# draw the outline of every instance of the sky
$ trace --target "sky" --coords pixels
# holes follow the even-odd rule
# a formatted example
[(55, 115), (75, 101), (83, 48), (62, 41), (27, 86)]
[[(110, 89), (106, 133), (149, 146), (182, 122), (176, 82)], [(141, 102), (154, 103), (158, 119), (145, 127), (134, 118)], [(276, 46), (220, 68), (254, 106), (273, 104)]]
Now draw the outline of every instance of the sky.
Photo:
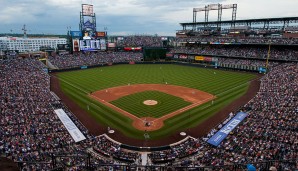
[[(92, 4), (96, 15), (97, 31), (107, 31), (109, 35), (129, 35), (142, 34), (153, 35), (157, 34), (161, 36), (174, 36), (177, 30), (181, 30), (182, 28), (179, 23), (192, 22), (193, 18), (193, 8), (200, 8), (210, 4), (237, 4), (237, 19), (271, 18), (276, 17), (298, 17), (298, 0), (0, 0), (1, 7), (0, 14), (0, 33), (23, 33), (22, 28), (25, 23), (29, 34), (66, 34), (69, 27), (73, 31), (79, 31), (81, 4)], [(223, 10), (222, 20), (231, 20), (232, 13), (232, 9)], [(209, 21), (217, 21), (217, 11), (209, 11)], [(197, 22), (204, 21), (204, 11), (197, 13)]]

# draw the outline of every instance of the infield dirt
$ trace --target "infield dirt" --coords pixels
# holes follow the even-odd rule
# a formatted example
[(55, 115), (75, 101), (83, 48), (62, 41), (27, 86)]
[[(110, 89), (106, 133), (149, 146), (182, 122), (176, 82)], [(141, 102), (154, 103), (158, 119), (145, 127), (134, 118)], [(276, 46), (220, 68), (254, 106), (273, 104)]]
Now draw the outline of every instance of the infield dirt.
[[(139, 130), (145, 131), (154, 131), (162, 128), (165, 120), (180, 114), (181, 113), (198, 106), (211, 100), (215, 98), (215, 96), (205, 92), (195, 89), (180, 86), (164, 84), (134, 84), (136, 85), (131, 85), (115, 87), (97, 91), (88, 95), (92, 98), (105, 105), (126, 116), (133, 120), (133, 127)], [(166, 93), (175, 96), (179, 97), (192, 104), (180, 109), (165, 115), (159, 118), (155, 118), (149, 117), (139, 118), (132, 114), (108, 102), (114, 101), (124, 96), (144, 91), (158, 91)]]

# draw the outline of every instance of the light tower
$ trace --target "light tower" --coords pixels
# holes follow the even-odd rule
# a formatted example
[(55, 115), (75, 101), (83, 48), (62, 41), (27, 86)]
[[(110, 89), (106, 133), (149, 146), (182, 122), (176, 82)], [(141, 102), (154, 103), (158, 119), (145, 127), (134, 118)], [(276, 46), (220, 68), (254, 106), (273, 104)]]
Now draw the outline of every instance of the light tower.
[(193, 24), (194, 22), (193, 30), (196, 30), (197, 15), (197, 11), (198, 12), (204, 11), (205, 13), (205, 23), (204, 27), (208, 27), (209, 13), (209, 11), (216, 10), (218, 11), (218, 15), (217, 20), (218, 21), (217, 28), (219, 30), (221, 26), (222, 12), (223, 9), (232, 9), (232, 23), (231, 27), (235, 27), (236, 14), (237, 10), (237, 4), (229, 4), (225, 5), (219, 4), (209, 4), (202, 8), (193, 8)]
[(25, 23), (22, 28), (22, 29), (24, 32), (24, 36), (23, 36), (25, 40), (27, 37), (27, 31)]

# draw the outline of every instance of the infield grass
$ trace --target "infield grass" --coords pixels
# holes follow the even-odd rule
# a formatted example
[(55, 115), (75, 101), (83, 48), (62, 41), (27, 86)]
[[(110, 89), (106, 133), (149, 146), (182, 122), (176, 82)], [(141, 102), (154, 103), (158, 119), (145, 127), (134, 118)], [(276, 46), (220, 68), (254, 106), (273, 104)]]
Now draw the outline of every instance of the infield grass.
[[(136, 116), (140, 118), (143, 117), (151, 117), (158, 118), (165, 115), (192, 104), (192, 103), (185, 101), (181, 98), (161, 92), (157, 91), (143, 91), (145, 92), (141, 92), (126, 96), (123, 97), (111, 102), (114, 105), (123, 109)], [(150, 100), (151, 99), (155, 100), (158, 102), (156, 105), (150, 106), (142, 103), (146, 100)]]
[[(166, 84), (164, 83), (197, 89), (217, 96), (213, 105), (209, 102), (187, 111), (165, 121), (165, 125), (162, 129), (155, 131), (149, 133), (151, 139), (157, 139), (161, 137), (167, 136), (176, 131), (181, 131), (199, 124), (238, 98), (246, 93), (250, 80), (256, 78), (255, 74), (240, 72), (235, 72), (186, 66), (171, 64), (146, 64), (124, 65), (117, 65), (84, 70), (59, 73), (58, 75), (63, 92), (76, 102), (82, 108), (92, 115), (94, 119), (104, 125), (109, 126), (119, 131), (123, 132), (127, 136), (139, 139), (144, 139), (144, 132), (137, 130), (131, 126), (132, 120), (94, 100), (88, 97), (88, 93), (105, 89), (111, 87), (122, 86), (130, 84)], [(140, 103), (143, 99), (136, 94), (125, 97), (118, 102), (112, 102), (124, 107), (130, 105), (135, 98), (135, 103)], [(176, 100), (171, 100), (168, 102), (173, 102), (171, 105), (175, 106), (180, 103), (179, 98)], [(142, 108), (136, 106), (135, 109), (130, 107), (130, 110), (141, 111)], [(170, 107), (165, 106), (159, 110), (170, 110)], [(161, 96), (160, 92), (155, 96)], [(89, 105), (89, 110), (86, 109)], [(159, 117), (163, 114), (156, 116)]]

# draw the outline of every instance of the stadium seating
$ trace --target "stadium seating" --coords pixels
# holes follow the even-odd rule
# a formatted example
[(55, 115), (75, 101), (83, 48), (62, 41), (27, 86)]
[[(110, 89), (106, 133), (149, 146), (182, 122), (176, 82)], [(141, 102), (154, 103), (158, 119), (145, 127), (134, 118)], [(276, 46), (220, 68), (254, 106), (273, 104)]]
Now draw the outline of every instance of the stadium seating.
[[(66, 168), (70, 170), (83, 170), (86, 166), (86, 160), (90, 158), (89, 167), (108, 169), (110, 165), (118, 166), (137, 165), (141, 165), (140, 154), (120, 148), (120, 145), (102, 136), (94, 137), (67, 108), (64, 104), (50, 92), (50, 76), (43, 71), (44, 65), (35, 58), (26, 59), (0, 60), (1, 95), (0, 100), (1, 105), (0, 116), (0, 154), (19, 163), (22, 170), (46, 170), (53, 169), (53, 162), (56, 168)], [(178, 167), (204, 167), (230, 165), (236, 165), (240, 163), (258, 163), (254, 165), (260, 169), (265, 169), (261, 162), (276, 160), (278, 162), (270, 163), (280, 170), (294, 170), (297, 166), (298, 148), (297, 144), (298, 96), (298, 63), (279, 63), (275, 62), (270, 65), (271, 71), (261, 78), (261, 87), (257, 95), (242, 108), (249, 114), (246, 120), (239, 126), (216, 148), (206, 142), (217, 130), (234, 115), (230, 115), (223, 123), (213, 129), (204, 137), (196, 137), (172, 146), (167, 150), (154, 152), (149, 155), (151, 165)], [(120, 52), (103, 52), (49, 57), (51, 63), (61, 69), (70, 68), (85, 65), (97, 65), (103, 63), (116, 62), (142, 61), (142, 53)], [(267, 49), (257, 48), (220, 48), (208, 47), (206, 48), (176, 48), (171, 51), (177, 53), (198, 53), (214, 55), (237, 56), (253, 58), (258, 56), (264, 58)], [(79, 143), (75, 143), (53, 110), (61, 107), (81, 130), (87, 139)], [(272, 49), (272, 59), (298, 59), (297, 50), (285, 49)], [(260, 61), (253, 60), (226, 59), (218, 59), (224, 63), (236, 63), (250, 65), (259, 65)], [(140, 45), (144, 40), (140, 38), (130, 38), (125, 45)], [(159, 42), (154, 40), (144, 43), (152, 45)], [(284, 160), (290, 160), (295, 162), (281, 162)], [(243, 40), (251, 43), (253, 41)]]

